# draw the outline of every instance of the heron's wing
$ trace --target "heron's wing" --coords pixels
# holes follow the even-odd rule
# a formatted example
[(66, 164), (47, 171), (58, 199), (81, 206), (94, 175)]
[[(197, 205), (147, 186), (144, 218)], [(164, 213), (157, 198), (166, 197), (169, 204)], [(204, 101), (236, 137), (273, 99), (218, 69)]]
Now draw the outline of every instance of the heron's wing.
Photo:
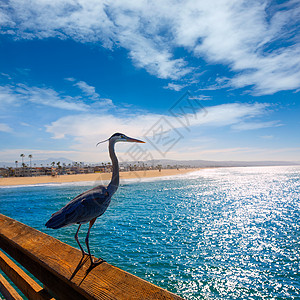
[(77, 196), (73, 199), (61, 209), (57, 212), (53, 214), (49, 221), (46, 224), (47, 227), (54, 228), (58, 228), (70, 225), (76, 223), (85, 223), (96, 217), (97, 217), (103, 214), (107, 208), (110, 202), (110, 196), (108, 192), (106, 187), (102, 186), (98, 186)]
[(83, 223), (87, 222), (96, 217), (98, 217), (104, 213), (108, 206), (110, 202), (110, 197), (106, 188), (101, 186), (101, 188), (97, 187), (82, 194), (76, 200), (76, 204), (77, 202), (76, 208), (69, 212), (66, 216), (72, 220), (76, 220), (76, 223)]

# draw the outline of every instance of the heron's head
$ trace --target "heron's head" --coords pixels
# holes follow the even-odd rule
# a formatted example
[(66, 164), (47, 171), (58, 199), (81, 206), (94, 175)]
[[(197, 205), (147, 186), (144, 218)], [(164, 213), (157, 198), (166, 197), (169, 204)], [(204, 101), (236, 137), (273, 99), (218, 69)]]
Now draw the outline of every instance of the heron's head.
[(116, 143), (117, 142), (133, 142), (140, 143), (144, 143), (146, 142), (133, 138), (129, 137), (124, 134), (120, 133), (114, 133), (109, 139), (102, 141), (96, 144), (102, 143), (108, 141)]

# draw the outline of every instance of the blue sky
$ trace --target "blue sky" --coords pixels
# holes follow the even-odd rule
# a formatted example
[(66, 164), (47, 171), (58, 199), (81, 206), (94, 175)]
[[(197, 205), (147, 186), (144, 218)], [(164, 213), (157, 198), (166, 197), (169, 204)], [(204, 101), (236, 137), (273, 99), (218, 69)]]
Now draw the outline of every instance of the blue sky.
[(239, 160), (280, 160), (299, 161), (300, 153), (300, 103), (300, 5), (299, 1), (228, 1), (224, 0), (204, 1), (127, 1), (48, 0), (27, 2), (17, 0), (3, 1), (0, 7), (0, 140), (0, 161), (11, 161), (20, 160), (20, 154), (33, 155), (35, 160), (65, 157), (75, 161), (96, 162), (109, 160), (105, 146), (95, 147), (97, 142), (108, 137), (116, 131), (148, 141), (142, 149), (126, 144), (117, 146), (120, 160), (169, 159)]

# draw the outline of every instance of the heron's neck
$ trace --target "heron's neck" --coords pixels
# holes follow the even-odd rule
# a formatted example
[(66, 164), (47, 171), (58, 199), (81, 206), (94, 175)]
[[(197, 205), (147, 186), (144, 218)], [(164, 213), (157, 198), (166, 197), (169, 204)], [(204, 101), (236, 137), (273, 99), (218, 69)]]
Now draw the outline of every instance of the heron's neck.
[(119, 169), (118, 160), (117, 158), (114, 150), (115, 142), (110, 142), (109, 145), (109, 153), (112, 163), (112, 178), (110, 184), (108, 185), (108, 189), (112, 191), (113, 193), (118, 189), (119, 183)]

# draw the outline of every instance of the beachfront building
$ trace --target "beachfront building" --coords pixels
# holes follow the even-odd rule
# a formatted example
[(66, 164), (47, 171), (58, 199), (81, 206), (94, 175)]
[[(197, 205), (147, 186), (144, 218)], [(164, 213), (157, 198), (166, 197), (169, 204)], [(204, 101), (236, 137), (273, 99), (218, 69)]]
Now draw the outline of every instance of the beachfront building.
[(4, 168), (0, 168), (0, 177), (8, 177), (8, 169)]
[[(71, 175), (80, 174), (103, 173), (107, 173), (111, 172), (112, 167), (110, 163), (107, 164), (103, 163), (100, 165), (84, 165), (83, 163), (69, 164), (69, 165), (57, 163), (57, 168), (54, 162), (50, 165), (38, 167), (30, 167), (25, 164), (21, 167), (17, 167), (17, 163), (15, 168), (10, 167), (8, 168), (0, 168), (0, 177), (20, 177), (43, 176), (48, 176)], [(150, 170), (155, 170), (181, 168), (185, 168), (188, 166), (172, 165), (165, 165), (165, 166), (158, 164), (158, 165), (143, 163), (145, 162), (134, 162), (132, 163), (120, 163), (119, 168), (120, 172), (141, 171)]]
[(26, 167), (15, 168), (14, 170), (14, 174), (11, 176), (20, 177), (24, 177), (37, 176), (41, 176), (52, 175), (52, 171), (51, 168), (47, 167), (44, 167), (30, 168), (26, 166)]

